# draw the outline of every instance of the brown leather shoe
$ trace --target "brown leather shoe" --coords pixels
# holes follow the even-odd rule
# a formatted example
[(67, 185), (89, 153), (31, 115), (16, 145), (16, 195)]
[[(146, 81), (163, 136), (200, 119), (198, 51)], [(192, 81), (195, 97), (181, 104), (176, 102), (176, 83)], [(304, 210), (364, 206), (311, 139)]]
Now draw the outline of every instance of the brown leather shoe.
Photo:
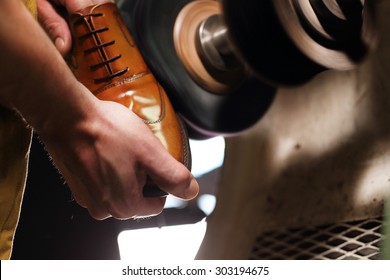
[[(73, 46), (70, 66), (76, 77), (83, 84), (100, 99), (118, 102), (130, 109), (140, 117), (150, 128), (173, 157), (184, 164), (187, 168), (191, 169), (191, 157), (186, 130), (182, 123), (176, 114), (164, 90), (158, 83), (146, 65), (115, 4), (111, 3), (106, 3), (85, 8), (70, 16), (70, 25), (73, 38)], [(161, 192), (144, 194), (151, 196), (161, 194)], [(147, 190), (151, 191), (150, 184)]]

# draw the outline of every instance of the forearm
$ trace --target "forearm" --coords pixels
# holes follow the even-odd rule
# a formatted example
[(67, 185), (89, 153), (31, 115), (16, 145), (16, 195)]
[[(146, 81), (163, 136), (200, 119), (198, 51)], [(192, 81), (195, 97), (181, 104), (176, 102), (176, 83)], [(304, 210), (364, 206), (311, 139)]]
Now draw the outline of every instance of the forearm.
[(2, 21), (0, 28), (0, 70), (2, 74), (0, 78), (0, 103), (15, 109), (38, 131), (44, 131), (54, 125), (60, 125), (72, 123), (81, 119), (89, 107), (93, 106), (95, 98), (78, 83), (63, 59), (47, 36), (20, 1), (8, 0), (0, 2), (0, 17)]

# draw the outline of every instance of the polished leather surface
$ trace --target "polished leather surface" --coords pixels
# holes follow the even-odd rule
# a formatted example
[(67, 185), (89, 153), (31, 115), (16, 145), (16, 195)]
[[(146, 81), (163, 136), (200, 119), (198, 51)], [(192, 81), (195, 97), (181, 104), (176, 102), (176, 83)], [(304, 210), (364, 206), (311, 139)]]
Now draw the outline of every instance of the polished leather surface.
[(118, 102), (135, 112), (150, 128), (174, 158), (181, 162), (190, 169), (191, 161), (187, 135), (184, 127), (175, 112), (164, 90), (152, 75), (126, 27), (116, 5), (112, 3), (107, 3), (86, 8), (70, 16), (70, 25), (74, 42), (70, 62), (70, 66), (76, 77), (100, 99)]

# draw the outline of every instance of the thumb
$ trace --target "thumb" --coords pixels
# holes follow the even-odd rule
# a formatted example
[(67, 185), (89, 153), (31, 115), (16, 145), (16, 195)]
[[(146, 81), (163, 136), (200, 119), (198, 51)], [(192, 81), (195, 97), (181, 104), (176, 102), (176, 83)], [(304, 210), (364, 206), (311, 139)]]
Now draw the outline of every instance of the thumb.
[(41, 25), (49, 36), (55, 45), (58, 51), (64, 56), (68, 54), (71, 49), (71, 34), (68, 25), (66, 21), (58, 12), (51, 3), (47, 0), (37, 0), (38, 15), (38, 19)]
[(196, 197), (199, 192), (199, 186), (196, 180), (189, 170), (182, 164), (173, 158), (165, 149), (162, 145), (155, 145), (155, 151), (147, 153), (146, 157), (144, 162), (148, 163), (144, 167), (152, 182), (164, 191), (172, 195), (185, 200), (190, 200)]

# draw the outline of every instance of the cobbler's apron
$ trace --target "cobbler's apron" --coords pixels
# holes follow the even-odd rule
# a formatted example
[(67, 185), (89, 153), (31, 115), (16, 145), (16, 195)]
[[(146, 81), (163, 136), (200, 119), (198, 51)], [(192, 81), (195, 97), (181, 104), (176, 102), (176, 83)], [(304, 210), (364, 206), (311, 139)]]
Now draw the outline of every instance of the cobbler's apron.
[[(21, 204), (27, 175), (27, 168), (32, 132), (18, 115), (12, 111), (0, 106), (0, 259), (9, 259), (12, 251), (12, 243), (19, 217)], [(35, 0), (23, 0), (30, 11), (36, 17), (36, 4)]]

